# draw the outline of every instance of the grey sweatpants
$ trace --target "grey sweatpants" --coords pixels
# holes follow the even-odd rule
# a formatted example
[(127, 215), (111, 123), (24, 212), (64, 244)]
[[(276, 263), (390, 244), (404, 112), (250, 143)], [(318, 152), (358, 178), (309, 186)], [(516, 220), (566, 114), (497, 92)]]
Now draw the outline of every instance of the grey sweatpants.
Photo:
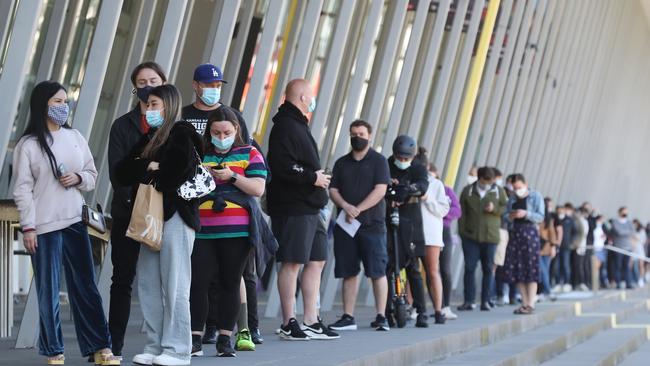
[(189, 361), (191, 350), (191, 330), (190, 321), (189, 298), (191, 279), (191, 256), (195, 234), (194, 230), (187, 226), (177, 212), (173, 217), (164, 223), (162, 239), (162, 247), (160, 252), (154, 252), (145, 246), (141, 247), (137, 267), (138, 287), (139, 295), (144, 321), (144, 327), (147, 337), (144, 353), (156, 355), (165, 354), (180, 359)]

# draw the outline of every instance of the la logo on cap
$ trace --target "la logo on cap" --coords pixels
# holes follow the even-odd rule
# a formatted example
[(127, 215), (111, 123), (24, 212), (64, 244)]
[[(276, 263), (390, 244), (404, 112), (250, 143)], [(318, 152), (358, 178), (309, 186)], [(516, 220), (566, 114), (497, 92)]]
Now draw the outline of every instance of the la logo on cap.
[(214, 77), (218, 77), (219, 76), (218, 71), (214, 68), (213, 67), (212, 72)]

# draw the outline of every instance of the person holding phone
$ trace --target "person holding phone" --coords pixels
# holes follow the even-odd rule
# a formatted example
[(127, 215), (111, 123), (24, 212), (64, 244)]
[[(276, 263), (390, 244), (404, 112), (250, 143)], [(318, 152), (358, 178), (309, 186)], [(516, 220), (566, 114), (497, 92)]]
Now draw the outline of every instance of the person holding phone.
[(507, 196), (503, 188), (495, 184), (495, 173), (492, 167), (480, 167), (478, 171), (478, 181), (467, 185), (463, 190), (460, 197), (460, 204), (463, 215), (459, 218), (459, 234), (461, 238), (465, 264), (464, 275), (464, 303), (458, 307), (458, 311), (470, 311), (474, 309), (475, 290), (475, 274), (476, 267), (480, 259), (482, 271), (481, 311), (490, 311), (489, 298), (493, 275), (494, 258), (497, 245), (500, 239), (501, 216), (506, 206)]
[[(319, 215), (328, 202), (327, 190), (331, 176), (325, 174), (321, 167), (317, 144), (310, 132), (308, 115), (316, 109), (316, 100), (309, 82), (303, 79), (294, 79), (288, 83), (285, 93), (285, 100), (273, 118), (274, 123), (269, 138), (268, 163), (273, 177), (268, 187), (267, 204), (272, 224), (272, 228), (279, 243), (277, 259), (281, 264), (278, 274), (278, 283), (283, 319), (279, 336), (286, 340), (331, 339), (340, 337), (324, 325), (318, 315), (317, 308), (317, 300), (320, 290), (321, 274), (328, 256), (327, 232), (324, 224)], [(304, 318), (303, 327), (296, 321), (294, 308), (298, 275), (302, 267), (301, 286), (304, 303)]]
[(91, 245), (86, 225), (82, 222), (83, 192), (94, 190), (97, 174), (91, 152), (84, 137), (67, 123), (69, 112), (66, 89), (60, 83), (44, 80), (33, 88), (30, 103), (30, 118), (26, 129), (15, 149), (13, 157), (13, 196), (19, 211), (24, 247), (31, 257), (38, 301), (39, 323), (39, 353), (47, 357), (47, 363), (51, 365), (63, 365), (65, 360), (59, 308), (60, 271), (63, 266), (77, 338), (83, 357), (93, 356), (96, 364), (107, 365), (120, 365), (120, 359), (111, 353), (111, 339), (102, 306), (102, 301), (95, 283), (95, 276)]
[[(254, 247), (254, 235), (257, 203), (252, 199), (261, 197), (264, 192), (267, 172), (263, 157), (257, 149), (243, 139), (236, 115), (228, 109), (220, 108), (210, 114), (203, 137), (205, 146), (204, 166), (208, 167), (217, 185), (214, 191), (204, 198), (200, 206), (201, 229), (197, 236), (192, 256), (192, 269), (193, 273), (190, 298), (193, 356), (202, 356), (202, 342), (203, 330), (208, 314), (208, 293), (213, 282), (216, 290), (218, 335), (216, 343), (217, 357), (235, 357), (235, 349), (251, 351), (255, 349), (247, 322), (246, 303), (241, 301), (240, 295), (245, 296), (246, 292), (241, 286), (243, 273)], [(231, 343), (232, 332), (237, 322), (238, 330), (234, 350)]]
[(514, 174), (512, 183), (515, 195), (510, 197), (503, 218), (512, 224), (510, 240), (507, 247), (504, 265), (504, 274), (508, 283), (516, 283), (522, 298), (522, 305), (513, 312), (516, 314), (533, 314), (535, 306), (537, 291), (537, 283), (539, 279), (539, 267), (540, 237), (538, 227), (545, 219), (545, 209), (543, 196), (539, 192), (529, 189), (523, 174)]

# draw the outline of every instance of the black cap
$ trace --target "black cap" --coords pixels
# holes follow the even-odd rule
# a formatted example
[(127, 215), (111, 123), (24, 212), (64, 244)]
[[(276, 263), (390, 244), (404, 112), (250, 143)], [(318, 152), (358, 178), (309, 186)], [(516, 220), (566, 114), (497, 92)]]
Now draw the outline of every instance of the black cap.
[(415, 139), (409, 136), (405, 135), (399, 135), (396, 139), (393, 144), (392, 151), (393, 149), (393, 155), (397, 157), (404, 158), (412, 158), (416, 155), (417, 145)]

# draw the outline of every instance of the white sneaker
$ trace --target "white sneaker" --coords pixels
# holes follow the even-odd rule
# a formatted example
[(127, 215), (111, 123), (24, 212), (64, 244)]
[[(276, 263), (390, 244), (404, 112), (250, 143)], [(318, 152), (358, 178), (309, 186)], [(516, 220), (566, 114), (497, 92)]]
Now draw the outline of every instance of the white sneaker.
[(158, 365), (161, 366), (187, 366), (191, 365), (189, 360), (184, 360), (164, 354), (160, 354), (162, 355), (157, 356), (153, 359), (152, 364)]
[(458, 316), (454, 313), (452, 311), (450, 308), (451, 307), (444, 307), (441, 311), (447, 320), (454, 320), (458, 318)]
[(583, 283), (578, 286), (580, 290), (580, 291), (587, 292), (589, 291), (589, 288)]
[(562, 291), (562, 286), (558, 284), (554, 286), (551, 291), (553, 292), (551, 293), (558, 293)]
[(566, 293), (572, 291), (572, 286), (570, 284), (566, 284), (564, 285), (563, 286), (562, 291)]
[(144, 365), (149, 366), (147, 365), (152, 365), (153, 363), (154, 358), (156, 358), (156, 355), (144, 353), (142, 354), (138, 354), (133, 357), (133, 363), (137, 365)]

